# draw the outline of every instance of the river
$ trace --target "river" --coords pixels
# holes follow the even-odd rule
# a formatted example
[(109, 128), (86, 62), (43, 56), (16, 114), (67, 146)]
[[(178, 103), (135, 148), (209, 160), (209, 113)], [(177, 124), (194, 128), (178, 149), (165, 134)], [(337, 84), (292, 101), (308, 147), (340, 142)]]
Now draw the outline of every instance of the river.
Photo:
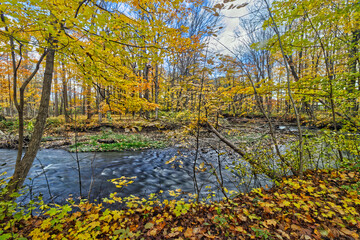
[[(78, 197), (80, 190), (77, 163), (77, 158), (80, 164), (82, 193), (83, 197), (88, 198), (92, 201), (101, 199), (116, 191), (121, 197), (132, 195), (145, 197), (152, 193), (157, 193), (161, 190), (165, 191), (179, 189), (186, 193), (194, 193), (193, 169), (194, 155), (195, 151), (174, 148), (154, 149), (138, 151), (89, 153), (70, 153), (64, 150), (52, 149), (44, 149), (39, 151), (25, 183), (26, 187), (32, 190), (22, 197), (25, 201), (41, 193), (45, 202), (64, 203), (69, 196)], [(254, 181), (250, 181), (250, 186), (239, 185), (241, 176), (232, 173), (225, 167), (231, 165), (234, 160), (238, 161), (240, 157), (227, 153), (220, 156), (221, 167), (224, 186), (229, 190), (244, 191), (252, 187), (271, 185), (267, 178), (259, 178)], [(219, 198), (223, 197), (216, 184), (216, 177), (207, 170), (197, 175), (198, 184), (201, 190), (201, 197), (205, 197), (208, 192), (207, 186), (211, 186)], [(6, 176), (11, 176), (15, 164), (16, 150), (0, 149), (0, 160), (1, 172), (7, 172)], [(204, 150), (199, 153), (198, 163), (205, 161), (216, 167), (216, 172), (219, 173), (218, 160), (218, 154), (212, 150)], [(121, 177), (136, 177), (134, 183), (120, 190), (108, 180)], [(177, 155), (176, 161), (171, 164), (165, 163)], [(91, 194), (87, 195), (91, 186)]]

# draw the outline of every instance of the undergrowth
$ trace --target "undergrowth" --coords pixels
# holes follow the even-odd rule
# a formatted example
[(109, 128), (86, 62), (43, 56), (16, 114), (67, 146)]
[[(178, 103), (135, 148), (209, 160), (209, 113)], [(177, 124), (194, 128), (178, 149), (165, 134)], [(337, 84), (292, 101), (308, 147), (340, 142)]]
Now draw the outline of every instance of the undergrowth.
[[(35, 211), (32, 203), (26, 208), (21, 208), (13, 201), (2, 201), (0, 207), (0, 239), (155, 239), (359, 239), (360, 229), (360, 202), (359, 187), (360, 175), (358, 166), (351, 165), (337, 170), (314, 170), (305, 172), (302, 179), (294, 177), (285, 178), (270, 190), (256, 189), (247, 194), (240, 194), (233, 198), (211, 203), (189, 201), (185, 201), (179, 190), (169, 192), (175, 199), (160, 201), (158, 195), (152, 193), (147, 200), (132, 196), (120, 199), (115, 192), (104, 202), (111, 203), (122, 203), (126, 208), (114, 210), (104, 209), (101, 204), (94, 204), (83, 201), (77, 204), (70, 200), (69, 204), (61, 206), (48, 206), (41, 203), (35, 215), (29, 214)], [(130, 184), (134, 179), (123, 177), (112, 181), (120, 188)], [(7, 191), (3, 186), (2, 194)]]

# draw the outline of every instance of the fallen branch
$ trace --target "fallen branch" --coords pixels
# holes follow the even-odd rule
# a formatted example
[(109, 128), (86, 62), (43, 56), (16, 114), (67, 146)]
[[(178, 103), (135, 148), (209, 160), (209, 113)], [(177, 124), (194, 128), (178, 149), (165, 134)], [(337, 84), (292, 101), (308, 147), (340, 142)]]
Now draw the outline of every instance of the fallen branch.
[(213, 133), (224, 143), (232, 149), (237, 153), (255, 169), (260, 169), (261, 173), (263, 173), (269, 177), (270, 178), (276, 180), (280, 180), (281, 176), (272, 171), (269, 171), (266, 167), (261, 165), (257, 160), (250, 157), (248, 155), (218, 132), (209, 122), (206, 122), (207, 129)]

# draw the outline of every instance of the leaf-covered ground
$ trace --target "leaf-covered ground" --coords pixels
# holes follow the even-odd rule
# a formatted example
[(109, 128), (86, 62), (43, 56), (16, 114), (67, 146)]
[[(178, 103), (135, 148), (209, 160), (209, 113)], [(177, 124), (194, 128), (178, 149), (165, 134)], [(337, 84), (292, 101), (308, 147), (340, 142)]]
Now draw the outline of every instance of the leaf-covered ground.
[(85, 203), (77, 205), (81, 210), (76, 212), (72, 211), (77, 206), (70, 205), (48, 209), (46, 215), (39, 217), (32, 217), (16, 222), (12, 221), (8, 218), (3, 219), (4, 232), (0, 234), (0, 238), (10, 232), (18, 237), (22, 236), (34, 239), (176, 239), (359, 239), (360, 233), (360, 205), (359, 186), (360, 174), (358, 170), (319, 170), (306, 172), (303, 179), (293, 178), (285, 179), (275, 187), (269, 190), (257, 189), (248, 194), (243, 194), (233, 199), (209, 204), (201, 204), (189, 203), (181, 200), (165, 201), (159, 204), (154, 195), (147, 200), (131, 197), (127, 199), (120, 199), (115, 197), (111, 201), (127, 203), (127, 210), (105, 210), (98, 206)]

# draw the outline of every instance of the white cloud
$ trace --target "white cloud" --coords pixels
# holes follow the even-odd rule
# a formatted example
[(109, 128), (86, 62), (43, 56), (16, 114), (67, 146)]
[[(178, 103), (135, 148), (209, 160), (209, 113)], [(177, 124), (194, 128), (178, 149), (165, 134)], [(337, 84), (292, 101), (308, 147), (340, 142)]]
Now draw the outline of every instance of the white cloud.
[[(238, 6), (249, 2), (251, 0), (245, 1), (247, 0), (234, 0), (236, 1), (226, 3), (224, 8), (221, 10), (220, 15), (223, 16), (224, 29), (217, 38), (211, 41), (212, 45), (211, 47), (215, 50), (220, 53), (227, 54), (232, 54), (225, 48), (233, 49), (239, 43), (235, 36), (235, 32), (239, 30), (239, 19), (247, 15), (248, 13), (247, 7), (228, 9), (232, 4)], [(223, 3), (223, 0), (216, 0), (215, 3)]]

